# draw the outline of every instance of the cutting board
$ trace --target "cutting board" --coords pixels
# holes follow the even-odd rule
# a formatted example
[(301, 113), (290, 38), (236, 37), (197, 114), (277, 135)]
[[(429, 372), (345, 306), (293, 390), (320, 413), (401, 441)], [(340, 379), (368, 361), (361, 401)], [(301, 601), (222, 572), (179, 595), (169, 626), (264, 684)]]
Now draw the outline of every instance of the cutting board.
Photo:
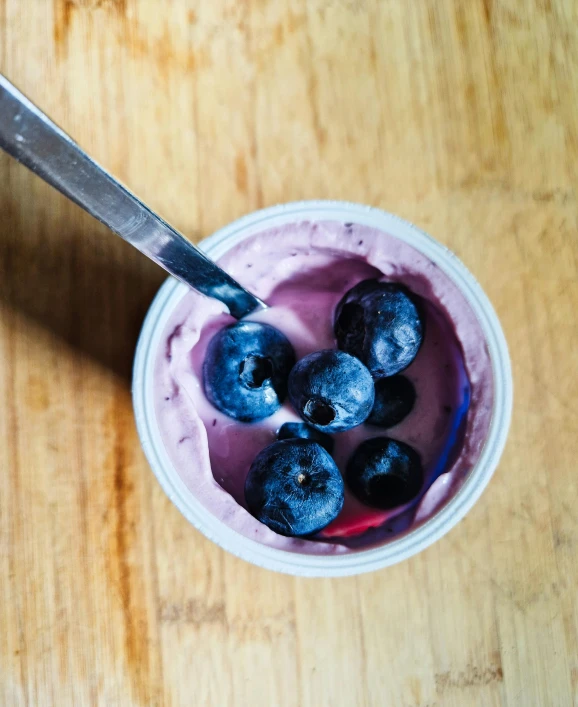
[(142, 318), (165, 275), (151, 263), (4, 155), (0, 159), (0, 704), (9, 707), (55, 705), (261, 707), (570, 707), (578, 704), (578, 484), (577, 478), (578, 359), (578, 5), (571, 0), (164, 0), (0, 0), (0, 69), (98, 160), (194, 242), (259, 206), (307, 198), (347, 199), (382, 207), (416, 223), (456, 252), (474, 273), (496, 306), (511, 349), (516, 390), (513, 422), (506, 452), (491, 484), (471, 513), (443, 539), (411, 560), (367, 576), (320, 580), (296, 579), (261, 570), (225, 553), (191, 527), (165, 497), (139, 448), (130, 399), (131, 359)]

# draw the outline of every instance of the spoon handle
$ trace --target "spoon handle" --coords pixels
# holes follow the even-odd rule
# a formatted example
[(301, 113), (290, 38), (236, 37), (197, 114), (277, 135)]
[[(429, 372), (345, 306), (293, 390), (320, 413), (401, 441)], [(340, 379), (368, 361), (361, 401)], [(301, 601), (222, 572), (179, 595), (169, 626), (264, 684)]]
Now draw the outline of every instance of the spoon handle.
[(240, 318), (266, 305), (245, 289), (95, 162), (65, 133), (21, 93), (4, 77), (0, 74), (0, 147), (48, 183), (184, 283), (210, 297), (216, 298), (226, 304), (234, 317)]

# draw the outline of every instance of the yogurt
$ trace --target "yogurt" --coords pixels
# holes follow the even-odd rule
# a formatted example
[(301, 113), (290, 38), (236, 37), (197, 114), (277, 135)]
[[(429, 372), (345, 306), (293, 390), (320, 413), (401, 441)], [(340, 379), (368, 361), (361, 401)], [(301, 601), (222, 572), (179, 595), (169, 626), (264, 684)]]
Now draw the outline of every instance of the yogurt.
[(253, 518), (245, 508), (243, 489), (247, 473), (256, 453), (275, 440), (277, 430), (285, 422), (299, 419), (287, 401), (275, 415), (255, 424), (240, 423), (218, 412), (204, 396), (201, 371), (207, 345), (216, 331), (234, 321), (223, 304), (192, 291), (184, 295), (169, 318), (156, 358), (153, 393), (157, 421), (166, 452), (183, 482), (208, 511), (238, 533), (271, 547), (306, 554), (348, 553), (379, 545), (422, 524), (453, 496), (478, 459), (488, 433), (493, 403), (492, 367), (483, 332), (472, 309), (456, 285), (432, 261), (405, 242), (372, 227), (334, 221), (305, 221), (285, 225), (256, 234), (236, 245), (219, 260), (219, 265), (269, 305), (268, 309), (247, 318), (272, 324), (289, 338), (299, 358), (319, 349), (334, 347), (333, 322), (334, 309), (344, 293), (363, 279), (378, 278), (403, 284), (421, 299), (425, 310), (425, 340), (417, 356), (404, 373), (414, 384), (418, 396), (413, 410), (398, 426), (385, 430), (366, 424), (335, 436), (335, 461), (342, 472), (350, 455), (362, 440), (383, 435), (408, 443), (420, 453), (425, 471), (424, 486), (415, 501), (390, 511), (373, 510), (363, 505), (347, 492), (344, 507), (338, 518), (312, 540), (281, 537)]

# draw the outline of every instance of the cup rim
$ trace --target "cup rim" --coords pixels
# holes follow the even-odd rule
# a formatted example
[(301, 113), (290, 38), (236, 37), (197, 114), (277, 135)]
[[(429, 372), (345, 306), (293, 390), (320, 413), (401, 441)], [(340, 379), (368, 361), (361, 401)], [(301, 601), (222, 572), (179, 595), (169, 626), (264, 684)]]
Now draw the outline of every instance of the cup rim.
[(477, 462), (468, 474), (459, 490), (433, 516), (405, 534), (376, 547), (344, 554), (310, 555), (269, 547), (243, 536), (218, 519), (198, 501), (179, 476), (167, 454), (157, 425), (151, 386), (158, 347), (168, 319), (177, 303), (188, 290), (187, 286), (172, 278), (167, 279), (156, 295), (145, 318), (135, 352), (132, 389), (136, 426), (146, 458), (166, 494), (187, 520), (212, 541), (237, 556), (261, 567), (297, 576), (345, 576), (373, 571), (402, 561), (431, 545), (459, 522), (479, 499), (496, 468), (506, 443), (512, 411), (513, 385), (508, 347), (498, 318), (487, 296), (473, 275), (452, 251), (412, 224), (394, 215), (376, 208), (344, 201), (315, 200), (286, 203), (253, 212), (232, 222), (201, 242), (198, 246), (215, 260), (221, 257), (230, 247), (259, 232), (291, 222), (332, 220), (357, 223), (379, 229), (411, 245), (437, 264), (457, 286), (472, 308), (483, 330), (489, 352), (494, 380), (493, 408), (488, 434)]

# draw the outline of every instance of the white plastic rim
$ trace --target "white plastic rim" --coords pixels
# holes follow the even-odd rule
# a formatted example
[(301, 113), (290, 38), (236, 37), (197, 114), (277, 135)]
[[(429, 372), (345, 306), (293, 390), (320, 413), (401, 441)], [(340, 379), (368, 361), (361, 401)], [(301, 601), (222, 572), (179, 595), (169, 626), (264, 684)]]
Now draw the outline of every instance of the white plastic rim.
[(163, 284), (153, 302), (145, 319), (136, 350), (133, 375), (133, 401), (137, 428), (143, 449), (152, 469), (166, 494), (186, 518), (207, 537), (226, 550), (258, 566), (298, 576), (345, 576), (377, 570), (411, 557), (436, 541), (460, 521), (480, 497), (497, 466), (506, 442), (512, 410), (513, 388), (510, 360), (505, 337), (493, 307), (479, 284), (455, 254), (413, 225), (384, 211), (353, 203), (334, 201), (305, 201), (274, 206), (252, 213), (224, 227), (200, 244), (201, 249), (215, 261), (234, 245), (259, 232), (292, 222), (329, 220), (362, 224), (381, 230), (411, 245), (437, 264), (458, 287), (474, 311), (484, 332), (492, 364), (494, 383), (494, 402), (489, 432), (479, 459), (455, 495), (429, 519), (404, 535), (373, 548), (337, 555), (307, 555), (268, 547), (243, 536), (220, 521), (198, 501), (179, 476), (165, 450), (156, 419), (153, 390), (155, 360), (169, 316), (189, 288), (171, 278)]

